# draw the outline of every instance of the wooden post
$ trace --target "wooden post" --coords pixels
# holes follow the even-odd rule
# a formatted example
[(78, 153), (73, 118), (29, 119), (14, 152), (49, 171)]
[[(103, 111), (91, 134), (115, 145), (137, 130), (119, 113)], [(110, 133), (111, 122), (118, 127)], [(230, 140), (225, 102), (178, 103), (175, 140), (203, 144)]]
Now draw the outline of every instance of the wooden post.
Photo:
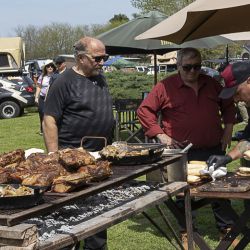
[(193, 242), (193, 232), (192, 221), (191, 204), (190, 193), (190, 189), (188, 188), (189, 189), (185, 189), (184, 193), (185, 199), (185, 208), (186, 226), (187, 234), (188, 244), (188, 248), (189, 250), (193, 250), (194, 249)]
[(14, 226), (10, 227), (6, 226), (0, 226), (0, 249), (7, 249), (6, 246), (12, 247), (11, 249), (15, 247), (27, 247), (34, 244), (37, 244), (38, 240), (38, 235), (37, 226), (34, 224), (21, 224)]

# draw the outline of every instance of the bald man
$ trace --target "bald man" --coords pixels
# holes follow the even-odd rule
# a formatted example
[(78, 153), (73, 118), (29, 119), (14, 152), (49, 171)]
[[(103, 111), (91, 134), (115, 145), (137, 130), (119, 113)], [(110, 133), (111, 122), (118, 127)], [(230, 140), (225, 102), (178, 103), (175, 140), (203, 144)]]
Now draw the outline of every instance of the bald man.
[[(105, 137), (109, 143), (112, 141), (114, 123), (114, 119), (112, 109), (112, 99), (109, 93), (106, 81), (102, 73), (103, 64), (108, 58), (104, 45), (101, 41), (91, 37), (84, 37), (74, 44), (75, 65), (71, 69), (67, 69), (63, 74), (60, 74), (51, 87), (46, 99), (45, 106), (43, 128), (45, 142), (48, 152), (54, 152), (61, 148), (72, 147), (80, 147), (81, 138), (85, 136), (92, 136)], [(85, 250), (96, 249), (101, 250), (106, 248), (106, 230), (84, 240), (85, 242)], [(84, 140), (83, 147), (89, 151), (100, 151), (104, 146), (104, 140), (96, 139)]]

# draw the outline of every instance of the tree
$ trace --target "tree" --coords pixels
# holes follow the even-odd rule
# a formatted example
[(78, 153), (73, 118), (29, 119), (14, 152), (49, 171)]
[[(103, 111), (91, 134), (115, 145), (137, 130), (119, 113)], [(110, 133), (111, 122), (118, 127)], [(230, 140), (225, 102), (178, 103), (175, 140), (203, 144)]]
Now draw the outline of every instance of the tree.
[(78, 26), (72, 27), (71, 25), (67, 24), (52, 23), (52, 24), (41, 27), (38, 27), (31, 25), (25, 27), (19, 26), (16, 30), (16, 35), (21, 37), (24, 39), (26, 48), (26, 59), (43, 58), (53, 58), (59, 54), (72, 54), (73, 50), (73, 46), (75, 42), (81, 37), (85, 35), (91, 35), (91, 31), (88, 26)]
[(145, 13), (153, 10), (157, 10), (168, 15), (168, 16), (173, 14), (184, 7), (193, 2), (195, 0), (131, 0), (131, 2), (132, 6), (139, 9), (143, 13)]
[(117, 27), (129, 21), (129, 19), (126, 15), (122, 14), (116, 14), (118, 15), (114, 15), (113, 18), (110, 19), (108, 24), (102, 25), (95, 25), (94, 27), (92, 26), (93, 35), (95, 35), (95, 36), (112, 29)]
[(130, 21), (129, 20), (129, 19), (126, 15), (122, 14), (117, 14), (119, 15), (113, 15), (115, 16), (108, 21), (111, 23), (111, 24), (115, 22), (119, 22), (122, 23)]

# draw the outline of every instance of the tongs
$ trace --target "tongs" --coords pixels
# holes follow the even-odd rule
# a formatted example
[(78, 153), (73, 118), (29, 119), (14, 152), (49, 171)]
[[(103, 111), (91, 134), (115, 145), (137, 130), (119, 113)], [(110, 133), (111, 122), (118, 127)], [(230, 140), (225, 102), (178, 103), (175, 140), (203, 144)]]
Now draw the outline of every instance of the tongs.
[(149, 145), (141, 146), (137, 148), (134, 148), (130, 147), (130, 145), (127, 146), (127, 148), (126, 152), (139, 151), (146, 150), (153, 151), (159, 149), (165, 148), (167, 146), (164, 144), (160, 144), (158, 145)]

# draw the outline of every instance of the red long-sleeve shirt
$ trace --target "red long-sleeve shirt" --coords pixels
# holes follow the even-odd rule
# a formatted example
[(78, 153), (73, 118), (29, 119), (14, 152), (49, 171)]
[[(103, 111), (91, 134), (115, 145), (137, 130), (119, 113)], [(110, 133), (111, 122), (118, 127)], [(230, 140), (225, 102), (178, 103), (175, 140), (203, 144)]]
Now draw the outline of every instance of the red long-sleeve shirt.
[[(219, 144), (223, 135), (222, 123), (226, 124), (235, 123), (235, 107), (232, 99), (223, 100), (218, 97), (222, 87), (216, 80), (206, 75), (201, 74), (198, 81), (199, 85), (198, 96), (193, 89), (184, 84), (184, 83), (178, 73), (165, 79), (157, 84), (142, 103), (137, 111), (138, 117), (145, 131), (145, 134), (150, 138), (160, 134), (164, 133), (176, 140), (181, 142), (187, 140), (193, 143), (195, 148), (206, 148), (215, 146)], [(159, 111), (161, 111), (162, 117), (162, 126), (161, 128), (157, 121), (157, 115)]]

